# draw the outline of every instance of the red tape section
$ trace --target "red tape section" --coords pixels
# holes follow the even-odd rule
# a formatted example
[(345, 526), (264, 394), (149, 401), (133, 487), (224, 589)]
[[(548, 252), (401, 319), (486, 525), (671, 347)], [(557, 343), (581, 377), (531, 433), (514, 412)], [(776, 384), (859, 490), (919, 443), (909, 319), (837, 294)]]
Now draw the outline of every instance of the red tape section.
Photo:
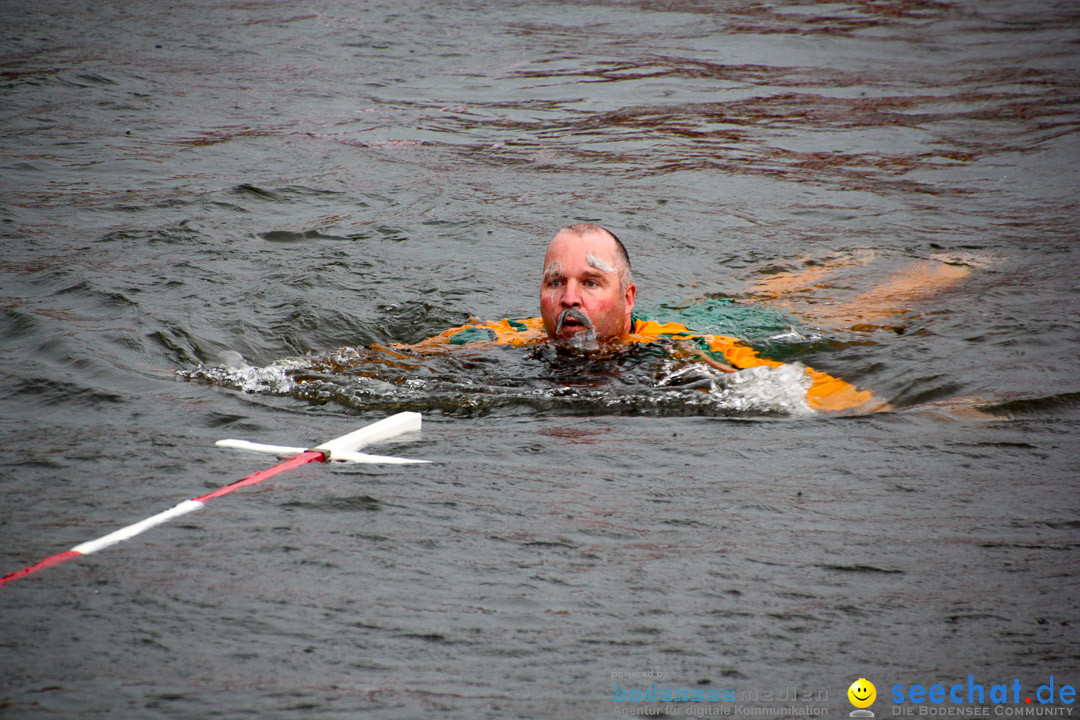
[(82, 556), (83, 554), (71, 550), (48, 557), (33, 565), (6, 575), (0, 578), (0, 588), (10, 582), (21, 578), (50, 567), (61, 564), (69, 560)]
[(205, 495), (193, 498), (195, 501), (204, 503), (232, 492), (238, 489), (259, 483), (276, 475), (299, 466), (315, 461), (321, 461), (324, 457), (324, 453), (316, 450), (308, 450), (293, 458), (265, 470), (260, 471)]

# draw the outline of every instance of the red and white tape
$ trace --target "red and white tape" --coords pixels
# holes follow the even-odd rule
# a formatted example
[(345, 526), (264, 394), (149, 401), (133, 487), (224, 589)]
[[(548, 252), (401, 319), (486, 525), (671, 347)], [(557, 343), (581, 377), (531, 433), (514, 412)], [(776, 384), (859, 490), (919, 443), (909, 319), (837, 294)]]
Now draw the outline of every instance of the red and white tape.
[(0, 577), (0, 587), (44, 569), (93, 553), (134, 537), (151, 528), (204, 507), (207, 502), (244, 487), (257, 484), (284, 472), (314, 461), (342, 461), (362, 463), (425, 463), (429, 461), (366, 454), (356, 452), (360, 447), (388, 440), (403, 434), (421, 431), (421, 414), (405, 411), (324, 443), (312, 449), (264, 445), (238, 440), (219, 440), (217, 445), (293, 457), (269, 468), (262, 470), (209, 493), (184, 501), (167, 510), (98, 538), (78, 545), (67, 551), (50, 556), (35, 564)]

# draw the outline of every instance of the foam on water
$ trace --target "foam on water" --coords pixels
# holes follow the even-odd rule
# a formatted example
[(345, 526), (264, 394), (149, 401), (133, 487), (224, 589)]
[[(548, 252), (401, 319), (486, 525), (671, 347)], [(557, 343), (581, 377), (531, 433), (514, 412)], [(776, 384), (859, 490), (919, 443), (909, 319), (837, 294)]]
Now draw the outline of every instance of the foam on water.
[(241, 355), (234, 351), (227, 351), (223, 356), (221, 365), (200, 365), (194, 369), (178, 371), (178, 376), (189, 379), (199, 379), (249, 393), (288, 394), (296, 383), (289, 377), (288, 372), (303, 367), (301, 359), (285, 359), (260, 368), (249, 365)]
[(689, 386), (706, 392), (717, 408), (749, 414), (778, 414), (796, 416), (807, 416), (815, 413), (806, 403), (806, 391), (812, 383), (805, 367), (799, 363), (786, 364), (776, 368), (761, 366), (729, 373), (716, 370), (702, 363), (674, 368), (657, 382), (658, 387)]
[(400, 408), (470, 414), (515, 406), (572, 413), (642, 413), (673, 416), (694, 415), (761, 415), (808, 416), (814, 412), (806, 403), (806, 390), (812, 383), (802, 364), (792, 363), (776, 368), (758, 367), (727, 374), (700, 363), (686, 364), (665, 358), (656, 369), (654, 357), (644, 356), (618, 376), (618, 382), (594, 382), (597, 360), (581, 354), (568, 355), (561, 346), (553, 357), (541, 358), (533, 377), (520, 378), (520, 364), (502, 368), (495, 357), (490, 366), (473, 362), (452, 366), (454, 357), (428, 358), (423, 367), (413, 367), (411, 377), (389, 368), (381, 368), (369, 350), (342, 348), (326, 354), (284, 358), (262, 367), (251, 366), (236, 352), (225, 353), (221, 363), (177, 371), (181, 378), (204, 381), (248, 393), (290, 396), (313, 402), (334, 402), (361, 410)]

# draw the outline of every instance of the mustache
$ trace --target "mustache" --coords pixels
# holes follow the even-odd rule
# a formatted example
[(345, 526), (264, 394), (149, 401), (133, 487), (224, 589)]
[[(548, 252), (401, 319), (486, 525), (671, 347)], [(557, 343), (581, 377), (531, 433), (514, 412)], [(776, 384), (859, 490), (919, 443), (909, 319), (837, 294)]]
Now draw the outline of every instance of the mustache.
[(583, 326), (587, 329), (592, 330), (594, 326), (590, 318), (581, 310), (574, 308), (568, 308), (559, 315), (556, 329), (556, 333), (560, 333), (563, 329), (565, 324), (568, 319), (572, 319)]

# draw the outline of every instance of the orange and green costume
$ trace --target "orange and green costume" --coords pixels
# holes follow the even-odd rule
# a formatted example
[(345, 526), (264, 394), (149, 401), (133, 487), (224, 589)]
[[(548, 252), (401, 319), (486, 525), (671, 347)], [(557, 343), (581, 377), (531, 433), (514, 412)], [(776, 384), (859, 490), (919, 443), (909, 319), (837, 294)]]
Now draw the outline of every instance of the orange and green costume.
[[(663, 324), (650, 320), (633, 317), (631, 332), (620, 337), (620, 342), (651, 344), (665, 339), (741, 370), (759, 366), (780, 367), (783, 363), (760, 357), (753, 348), (736, 338), (695, 332), (678, 323), (672, 322)], [(504, 319), (496, 322), (471, 321), (464, 325), (446, 330), (438, 335), (413, 345), (397, 346), (417, 351), (438, 351), (454, 345), (476, 347), (504, 345), (522, 347), (540, 344), (549, 340), (540, 317), (521, 320)], [(812, 383), (806, 394), (807, 403), (812, 409), (827, 411), (851, 411), (864, 412), (882, 409), (887, 405), (869, 391), (859, 390), (852, 384), (807, 367), (806, 371)]]

